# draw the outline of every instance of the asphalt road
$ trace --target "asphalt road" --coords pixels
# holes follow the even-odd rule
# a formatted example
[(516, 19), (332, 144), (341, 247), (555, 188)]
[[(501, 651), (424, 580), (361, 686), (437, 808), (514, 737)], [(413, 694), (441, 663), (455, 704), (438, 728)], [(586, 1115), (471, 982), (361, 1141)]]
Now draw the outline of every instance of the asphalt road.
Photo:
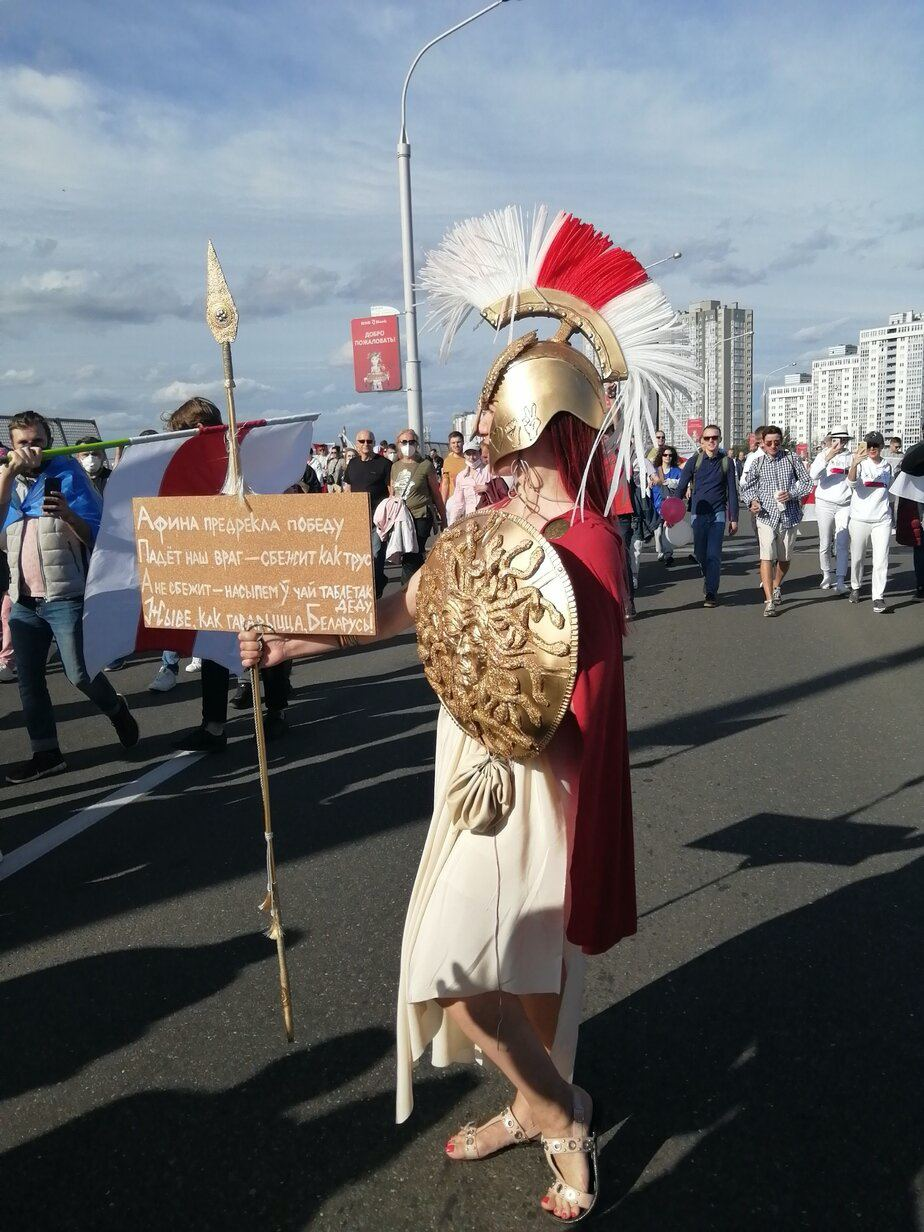
[[(264, 846), (249, 720), (236, 718), (227, 754), (183, 763), (181, 772), (0, 882), (0, 1168), (2, 1232), (293, 1231), (306, 1228), (493, 1231), (549, 1225), (536, 1203), (548, 1180), (538, 1150), (519, 1150), (478, 1166), (448, 1163), (441, 1146), (462, 1122), (494, 1113), (507, 1097), (492, 1074), (420, 1065), (413, 1120), (393, 1126), (392, 1030), (401, 922), (429, 816), (435, 707), (410, 640), (296, 667), (288, 737), (271, 748), (274, 821), (297, 1033), (287, 1047), (278, 1010), (274, 946), (260, 933)], [(798, 550), (781, 617), (765, 621), (755, 586), (753, 540), (730, 545), (720, 608), (704, 612), (695, 567), (643, 561), (639, 614), (626, 645), (641, 920), (638, 936), (590, 963), (577, 1078), (595, 1094), (603, 1137), (599, 1227), (631, 1232), (917, 1230), (914, 1183), (921, 1161), (922, 783), (923, 605), (913, 603), (909, 553), (894, 551), (888, 616), (819, 592), (812, 530)], [(110, 729), (53, 669), (52, 686), (70, 772), (23, 789), (2, 789), (0, 879), (27, 844), (165, 762), (171, 734), (197, 720), (197, 680), (187, 676), (169, 696), (147, 694), (151, 662), (132, 665), (114, 679), (135, 706), (146, 739), (128, 759), (114, 750)], [(0, 761), (25, 754), (15, 687), (0, 688)]]

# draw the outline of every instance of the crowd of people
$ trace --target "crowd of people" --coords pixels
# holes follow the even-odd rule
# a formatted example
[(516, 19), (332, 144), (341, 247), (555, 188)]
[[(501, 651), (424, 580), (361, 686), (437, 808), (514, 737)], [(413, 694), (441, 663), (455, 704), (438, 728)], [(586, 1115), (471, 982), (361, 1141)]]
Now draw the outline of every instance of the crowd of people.
[[(888, 492), (904, 455), (896, 437), (885, 454), (882, 435), (871, 431), (854, 447), (846, 426), (835, 426), (809, 467), (797, 453), (783, 448), (783, 433), (774, 425), (757, 427), (752, 451), (732, 457), (722, 449), (719, 427), (706, 424), (697, 450), (684, 460), (659, 428), (650, 449), (618, 488), (612, 514), (626, 547), (626, 616), (633, 618), (643, 545), (653, 541), (657, 561), (669, 568), (678, 549), (692, 539), (692, 559), (702, 572), (705, 608), (719, 603), (724, 541), (737, 533), (741, 509), (749, 511), (758, 543), (764, 615), (777, 615), (807, 497), (813, 496), (818, 526), (821, 588), (860, 602), (867, 552), (872, 552), (872, 611), (886, 612), (885, 592), (896, 515)], [(51, 443), (51, 429), (41, 414), (26, 411), (10, 420), (9, 464), (0, 468), (2, 634), (0, 683), (17, 683), (32, 756), (6, 770), (7, 783), (21, 783), (65, 769), (45, 675), (53, 642), (68, 680), (109, 717), (120, 744), (129, 749), (139, 740), (138, 725), (108, 677), (126, 664), (118, 657), (91, 680), (83, 661), (81, 631), (83, 589), (112, 465), (102, 448), (42, 463), (40, 451)], [(421, 567), (433, 536), (463, 517), (508, 496), (516, 484), (493, 473), (486, 442), (451, 431), (445, 458), (435, 447), (424, 453), (415, 430), (406, 427), (393, 441), (378, 441), (370, 428), (314, 447), (301, 480), (289, 491), (368, 494), (376, 597), (383, 597), (389, 564), (398, 569), (404, 587)], [(175, 739), (177, 748), (218, 753), (225, 747), (230, 673), (218, 664), (193, 657), (183, 670), (200, 678), (202, 724)], [(270, 741), (284, 735), (290, 686), (288, 669), (265, 673), (266, 734)], [(205, 398), (192, 398), (165, 419), (168, 431), (221, 424), (220, 411)], [(165, 649), (148, 688), (157, 694), (171, 691), (179, 682), (180, 654)], [(240, 711), (254, 704), (249, 679), (240, 676), (229, 704)], [(914, 542), (917, 599), (924, 599), (924, 545)], [(664, 512), (681, 501), (685, 516), (671, 525)], [(98, 438), (86, 437), (77, 443), (93, 445)]]
[[(891, 437), (887, 454), (882, 434), (873, 430), (852, 446), (853, 436), (845, 425), (834, 426), (809, 466), (798, 452), (784, 448), (784, 434), (777, 425), (761, 425), (753, 431), (753, 449), (729, 455), (721, 447), (721, 428), (712, 423), (704, 427), (698, 449), (684, 461), (659, 429), (654, 445), (634, 472), (616, 509), (629, 563), (630, 613), (633, 617), (641, 545), (653, 539), (659, 562), (670, 567), (676, 547), (692, 538), (692, 559), (703, 572), (704, 608), (718, 606), (724, 541), (738, 532), (740, 510), (747, 508), (757, 540), (764, 616), (777, 616), (784, 599), (783, 587), (808, 502), (813, 503), (818, 526), (820, 589), (847, 597), (850, 604), (860, 603), (868, 552), (872, 557), (871, 588), (872, 612), (887, 613), (886, 591), (891, 544), (898, 530), (899, 541), (913, 548), (916, 600), (924, 599), (924, 546), (920, 535), (921, 507), (908, 511), (915, 528), (902, 533), (890, 490), (905, 458), (900, 437)], [(678, 531), (665, 520), (665, 500), (683, 502), (687, 511)]]

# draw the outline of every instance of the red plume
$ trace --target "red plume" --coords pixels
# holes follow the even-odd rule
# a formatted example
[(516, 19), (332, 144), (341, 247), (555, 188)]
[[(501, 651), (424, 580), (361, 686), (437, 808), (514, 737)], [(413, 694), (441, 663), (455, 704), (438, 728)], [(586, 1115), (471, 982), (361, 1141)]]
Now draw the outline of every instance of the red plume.
[(619, 295), (646, 282), (649, 278), (644, 268), (630, 252), (613, 246), (609, 237), (572, 215), (566, 215), (547, 243), (536, 280), (536, 286), (559, 290), (583, 300), (596, 311)]

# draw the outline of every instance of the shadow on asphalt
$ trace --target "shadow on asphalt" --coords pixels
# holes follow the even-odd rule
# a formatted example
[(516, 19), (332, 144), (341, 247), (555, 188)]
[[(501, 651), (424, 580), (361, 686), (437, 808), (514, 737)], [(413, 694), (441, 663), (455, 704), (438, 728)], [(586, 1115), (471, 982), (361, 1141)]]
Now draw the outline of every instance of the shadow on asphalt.
[[(415, 1083), (415, 1121), (395, 1126), (393, 1093), (351, 1099), (336, 1095), (337, 1090), (372, 1068), (393, 1046), (390, 1032), (365, 1028), (286, 1055), (241, 1084), (216, 1093), (200, 1090), (156, 1090), (115, 1100), (5, 1154), (4, 1161), (17, 1183), (3, 1198), (5, 1227), (36, 1232), (164, 1232), (165, 1228), (206, 1232), (297, 1232), (309, 1224), (316, 1209), (345, 1186), (385, 1165), (470, 1091), (475, 1080), (464, 1074)], [(380, 1226), (366, 1196), (358, 1196), (356, 1209), (342, 1202), (340, 1227), (354, 1229)], [(296, 1114), (299, 1105), (322, 1098), (325, 1110), (307, 1119)]]
[[(630, 752), (635, 753), (650, 747), (674, 746), (679, 751), (685, 751), (694, 746), (700, 747), (756, 724), (784, 716), (791, 707), (801, 699), (820, 695), (848, 685), (852, 682), (841, 664), (832, 670), (777, 688), (768, 688), (750, 695), (746, 700), (730, 705), (726, 703), (677, 714), (664, 721), (636, 726), (629, 731)], [(924, 645), (912, 649), (899, 651), (876, 658), (877, 669), (898, 670), (924, 661)], [(661, 764), (676, 754), (668, 754), (640, 762), (632, 759), (632, 770), (650, 768)], [(778, 712), (761, 716), (761, 712), (768, 710)]]
[[(0, 983), (0, 1053), (5, 1059), (0, 1072), (0, 1098), (9, 1098), (37, 1088), (64, 1081), (95, 1060), (140, 1039), (153, 1024), (213, 995), (232, 983), (247, 965), (268, 962), (271, 980), (276, 967), (276, 947), (259, 931), (213, 944), (185, 947), (149, 947), (107, 952), (42, 969)], [(304, 934), (288, 929), (287, 946), (292, 949)]]
[[(601, 1155), (603, 1212), (596, 1226), (626, 1232), (812, 1232), (833, 1227), (913, 1232), (917, 1227), (911, 1190), (920, 1161), (920, 1093), (924, 1085), (924, 1050), (920, 1048), (923, 858), (895, 872), (870, 878), (753, 929), (690, 962), (583, 1024), (577, 1080), (596, 1095), (604, 1129), (621, 1125)], [(639, 1180), (661, 1150), (650, 1176)]]
[[(254, 741), (245, 741), (196, 765), (191, 773), (206, 776), (203, 784), (180, 778), (175, 794), (167, 791), (134, 804), (130, 827), (108, 826), (106, 856), (86, 869), (74, 844), (59, 858), (49, 857), (4, 884), (4, 921), (0, 949), (8, 949), (206, 887), (261, 872), (264, 846), (259, 834), (261, 810)], [(291, 730), (273, 750), (271, 787), (276, 825), (276, 852), (283, 879), (285, 863), (420, 821), (431, 813), (436, 701), (419, 668), (390, 674), (387, 690), (374, 676), (349, 683), (349, 708), (362, 711), (361, 733), (355, 721), (338, 723), (341, 685), (316, 684), (289, 713)], [(397, 767), (417, 771), (402, 778), (400, 793), (381, 786)], [(28, 815), (33, 829), (43, 810), (60, 821), (52, 790), (46, 803)], [(138, 865), (145, 866), (130, 878), (100, 881), (104, 877)], [(342, 786), (351, 788), (347, 807), (331, 794)], [(236, 786), (238, 799), (228, 801), (228, 788)]]

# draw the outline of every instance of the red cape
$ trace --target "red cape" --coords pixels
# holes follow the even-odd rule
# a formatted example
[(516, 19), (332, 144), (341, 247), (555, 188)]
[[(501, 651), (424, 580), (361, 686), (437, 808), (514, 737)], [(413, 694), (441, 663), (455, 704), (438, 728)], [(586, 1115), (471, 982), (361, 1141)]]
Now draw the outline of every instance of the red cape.
[(566, 724), (576, 724), (578, 735), (572, 742), (578, 750), (577, 810), (569, 873), (570, 912), (566, 930), (567, 939), (589, 954), (601, 953), (637, 929), (632, 809), (622, 647), (625, 622), (622, 600), (625, 585), (624, 550), (618, 531), (605, 519), (589, 511), (553, 544), (572, 582), (578, 611), (578, 673)]

